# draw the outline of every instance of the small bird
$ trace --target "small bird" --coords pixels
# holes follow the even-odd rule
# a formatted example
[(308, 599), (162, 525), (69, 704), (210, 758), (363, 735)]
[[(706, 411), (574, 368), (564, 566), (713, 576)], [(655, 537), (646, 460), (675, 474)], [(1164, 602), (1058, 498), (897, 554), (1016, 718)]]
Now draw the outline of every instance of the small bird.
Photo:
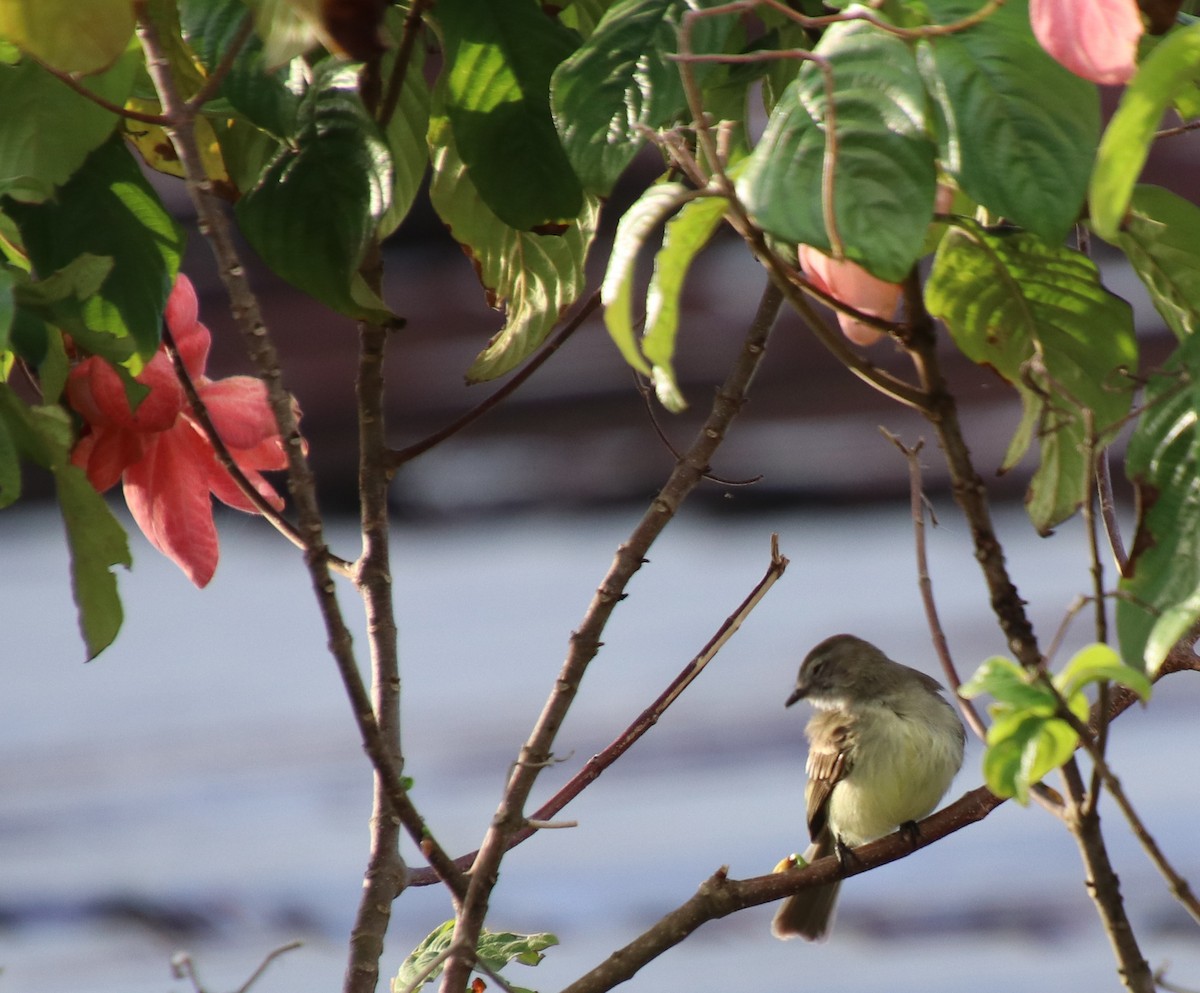
[[(949, 787), (962, 762), (966, 733), (954, 709), (941, 695), (943, 688), (934, 678), (888, 658), (879, 648), (855, 636), (840, 633), (821, 642), (803, 660), (794, 690), (784, 704), (789, 707), (803, 698), (817, 709), (805, 729), (809, 743), (806, 795), (807, 822), (812, 843), (803, 856), (809, 863), (842, 847), (854, 847), (881, 837), (932, 812)], [(803, 891), (787, 899), (773, 919), (772, 933), (783, 940), (799, 936), (809, 941), (822, 940), (830, 932), (840, 880), (828, 885)]]

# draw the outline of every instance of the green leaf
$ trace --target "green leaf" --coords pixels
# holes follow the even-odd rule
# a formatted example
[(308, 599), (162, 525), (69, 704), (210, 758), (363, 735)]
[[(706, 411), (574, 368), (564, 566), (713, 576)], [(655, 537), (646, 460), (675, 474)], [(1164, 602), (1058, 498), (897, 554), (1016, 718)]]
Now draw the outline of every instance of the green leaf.
[(436, 116), (431, 127), (433, 174), (430, 189), (431, 203), (475, 265), (491, 306), (506, 310), (504, 327), (495, 335), (467, 372), (469, 382), (487, 381), (508, 372), (535, 351), (586, 286), (585, 261), (598, 224), (599, 205), (596, 199), (587, 195), (581, 212), (561, 235), (541, 235), (512, 228), (494, 215), (483, 203), (459, 157), (445, 118)]
[(450, 920), (442, 924), (428, 935), (409, 955), (402, 964), (391, 984), (392, 991), (418, 990), (439, 975), (443, 966), (433, 964), (442, 956), (452, 941), (455, 922)]
[[(216, 94), (251, 122), (279, 138), (290, 138), (295, 132), (300, 98), (289, 84), (290, 68), (271, 70), (263, 54), (263, 43), (258, 35), (252, 34), (244, 43)], [(180, 5), (180, 19), (185, 37), (210, 74), (220, 63), (246, 17), (254, 15), (242, 0), (184, 0)]]
[(1117, 243), (1125, 252), (1138, 275), (1149, 291), (1151, 299), (1169, 328), (1181, 339), (1200, 328), (1200, 208), (1165, 189), (1153, 186), (1140, 185), (1135, 188), (1123, 227), (1117, 234)]
[(1132, 192), (1146, 159), (1151, 141), (1166, 108), (1184, 89), (1200, 80), (1200, 24), (1195, 24), (1166, 37), (1139, 67), (1138, 72), (1125, 90), (1099, 145), (1089, 191), (1090, 217), (1094, 229), (1107, 240), (1115, 240), (1126, 214)]
[[(479, 959), (492, 971), (498, 971), (514, 960), (528, 966), (536, 966), (541, 960), (543, 950), (559, 943), (557, 937), (548, 933), (523, 934), (506, 932), (492, 932), (485, 929), (481, 934), (477, 948)], [(443, 967), (442, 963), (433, 964), (445, 953), (453, 938), (454, 920), (445, 922), (429, 934), (405, 960), (391, 984), (392, 991), (420, 989), (439, 975)]]
[(115, 639), (122, 621), (122, 610), (112, 569), (115, 565), (131, 566), (131, 559), (124, 531), (115, 520), (102, 497), (92, 487), (83, 472), (69, 463), (73, 434), (69, 414), (59, 406), (28, 407), (10, 388), (0, 383), (0, 423), (4, 423), (11, 442), (22, 457), (43, 466), (53, 474), (71, 553), (72, 585), (88, 659), (94, 658)]
[[(832, 173), (835, 222), (845, 255), (885, 281), (902, 281), (920, 255), (936, 192), (935, 147), (928, 137), (925, 117), (926, 95), (912, 52), (904, 41), (860, 20), (830, 26), (814, 51), (828, 61), (834, 82), (833, 113), (837, 141)], [(806, 62), (780, 99), (738, 185), (739, 194), (759, 225), (781, 239), (834, 252), (834, 241), (827, 227), (823, 204), (830, 179), (826, 135), (830, 123), (824, 75), (814, 63)]]
[(235, 209), (244, 234), (267, 264), (284, 279), (334, 309), (353, 318), (394, 324), (396, 319), (366, 285), (357, 271), (389, 203), (393, 183), (391, 161), (385, 141), (358, 96), (358, 67), (330, 57), (315, 67), (315, 78), (300, 107), (295, 147), (284, 147), (263, 174), (257, 186), (239, 201)]
[(1099, 643), (1088, 646), (1076, 653), (1060, 673), (1055, 675), (1054, 684), (1065, 699), (1072, 700), (1087, 684), (1108, 681), (1113, 681), (1136, 692), (1143, 701), (1148, 700), (1151, 694), (1151, 684), (1142, 671), (1133, 668), (1124, 664), (1117, 653), (1109, 645)]
[(445, 42), (445, 109), (454, 132), (454, 140), (476, 190), (491, 212), (508, 226), (522, 231), (571, 222), (583, 209), (583, 192), (555, 131), (549, 103), (550, 77), (557, 65), (575, 49), (573, 34), (544, 13), (534, 0), (439, 0), (435, 11)]
[(973, 362), (993, 368), (1019, 391), (1024, 407), (1024, 424), (1004, 463), (1007, 469), (1022, 456), (1037, 424), (1042, 460), (1031, 484), (1027, 509), (1037, 529), (1043, 534), (1075, 512), (1085, 498), (1090, 477), (1089, 452), (1106, 445), (1129, 411), (1134, 387), (1130, 372), (1136, 368), (1137, 354), (1130, 305), (1103, 288), (1096, 265), (1077, 251), (1050, 245), (1027, 233), (993, 233), (974, 228), (950, 231), (940, 245), (924, 297), (931, 313), (944, 321), (958, 346)]
[(1028, 803), (1030, 787), (1070, 758), (1078, 744), (1078, 736), (1064, 720), (1037, 716), (1020, 716), (1015, 720), (992, 726), (989, 730), (983, 768), (985, 780), (990, 790), (998, 796), (1014, 798), (1023, 805)]
[(1130, 555), (1131, 576), (1120, 581), (1117, 608), (1118, 633), (1122, 656), (1131, 666), (1142, 666), (1153, 676), (1174, 644), (1200, 619), (1200, 557), (1194, 551), (1200, 544), (1200, 445), (1200, 386), (1200, 336), (1191, 335), (1180, 344), (1159, 375), (1151, 376), (1145, 391), (1145, 409), (1130, 440), (1126, 458), (1126, 472), (1139, 494), (1139, 517)]
[(178, 270), (184, 234), (162, 204), (119, 136), (115, 135), (93, 152), (52, 201), (36, 205), (9, 203), (7, 209), (18, 225), (35, 269), (44, 276), (64, 268), (84, 253), (113, 259), (113, 270), (98, 291), (82, 305), (82, 318), (89, 330), (119, 339), (131, 337), (143, 359), (151, 357), (158, 347), (164, 305)]
[(651, 375), (651, 367), (642, 355), (637, 339), (632, 304), (637, 259), (650, 234), (668, 217), (697, 194), (678, 182), (662, 182), (648, 188), (619, 220), (601, 291), (605, 324), (615, 344), (631, 367), (647, 376)]
[(998, 709), (1001, 714), (1011, 713), (1049, 715), (1055, 713), (1056, 703), (1048, 689), (1036, 682), (1036, 674), (1007, 658), (995, 656), (986, 660), (969, 680), (960, 687), (959, 693), (962, 697), (970, 699), (986, 694), (991, 695), (995, 702), (994, 712)]
[(550, 933), (525, 934), (506, 932), (493, 932), (485, 930), (482, 934), (477, 949), (479, 958), (494, 971), (498, 971), (512, 961), (528, 966), (536, 966), (544, 958), (543, 951), (559, 943), (558, 938)]
[[(119, 118), (70, 88), (30, 58), (15, 66), (0, 66), (0, 105), (6, 109), (0, 116), (0, 192), (26, 202), (39, 202), (51, 196), (55, 188), (66, 182), (83, 163), (87, 156), (111, 135)], [(140, 64), (140, 51), (130, 51), (104, 73), (83, 81), (89, 90), (115, 104), (124, 104), (132, 89), (135, 74)]]
[(123, 612), (112, 567), (119, 565), (129, 568), (132, 564), (126, 535), (103, 499), (90, 484), (82, 471), (69, 463), (54, 467), (56, 489), (71, 553), (72, 588), (79, 613), (79, 623), (90, 661), (111, 644), (119, 631), (123, 620)]
[[(566, 153), (585, 187), (605, 197), (646, 139), (642, 129), (662, 128), (688, 116), (685, 97), (677, 65), (669, 58), (678, 52), (679, 28), (688, 9), (716, 6), (717, 0), (623, 0), (611, 6), (585, 44), (558, 67), (551, 86), (555, 117)], [(692, 33), (692, 50), (697, 53), (719, 52), (731, 22), (727, 17), (699, 18)], [(699, 82), (711, 67), (698, 65), (694, 68)]]
[(124, 52), (134, 30), (134, 9), (128, 0), (7, 0), (0, 1), (0, 36), (14, 42), (39, 60), (63, 72), (90, 74), (106, 68)]
[[(410, 60), (398, 102), (385, 130), (385, 136), (392, 159), (394, 176), (391, 203), (380, 222), (379, 235), (381, 239), (392, 233), (406, 217), (415, 199), (429, 164), (429, 150), (426, 138), (429, 127), (431, 96), (422, 68), (423, 61), (418, 50)], [(394, 55), (385, 56), (382, 65), (382, 78), (390, 78)]]
[(641, 343), (641, 352), (652, 365), (651, 378), (660, 401), (669, 411), (678, 412), (687, 407), (676, 381), (673, 360), (679, 320), (679, 305), (683, 282), (694, 259), (719, 227), (728, 202), (722, 197), (706, 197), (687, 202), (666, 225), (661, 249), (657, 252), (647, 294), (646, 326)]
[[(941, 164), (968, 195), (990, 210), (1054, 243), (1061, 242), (1080, 214), (1100, 128), (1097, 87), (1076, 76), (1054, 61), (1038, 44), (1030, 28), (1026, 3), (1006, 3), (972, 28), (923, 41), (919, 47), (919, 63), (937, 110)], [(950, 23), (978, 11), (977, 0), (933, 0), (928, 6), (939, 23)]]

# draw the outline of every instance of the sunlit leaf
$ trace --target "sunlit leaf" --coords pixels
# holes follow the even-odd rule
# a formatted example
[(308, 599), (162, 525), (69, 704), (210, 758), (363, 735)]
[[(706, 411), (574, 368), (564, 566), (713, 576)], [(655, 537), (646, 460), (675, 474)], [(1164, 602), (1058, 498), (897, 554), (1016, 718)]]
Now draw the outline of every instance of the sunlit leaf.
[(562, 234), (542, 235), (511, 228), (489, 211), (475, 189), (468, 171), (459, 158), (447, 120), (435, 116), (430, 135), (433, 170), (429, 196), (436, 210), (472, 260), (492, 306), (505, 309), (505, 323), (467, 372), (469, 381), (489, 380), (508, 372), (531, 354), (542, 342), (585, 287), (584, 263), (598, 223), (599, 205), (595, 198), (586, 196), (583, 209)]
[(583, 192), (557, 135), (550, 110), (549, 81), (556, 67), (575, 48), (575, 38), (531, 0), (440, 0), (434, 10), (446, 41), (445, 111), (451, 123), (458, 152), (480, 197), (496, 217), (513, 229), (528, 230), (571, 221), (583, 208)]
[(1124, 251), (1147, 289), (1156, 308), (1166, 323), (1180, 339), (1196, 332), (1200, 325), (1200, 207), (1165, 189), (1153, 186), (1139, 185), (1134, 190), (1125, 222), (1117, 237), (1117, 243)]
[[(90, 154), (112, 134), (119, 118), (70, 88), (30, 58), (14, 66), (0, 66), (0, 156), (0, 192), (24, 201), (39, 202), (52, 195), (55, 188), (68, 180)], [(121, 106), (131, 91), (140, 60), (140, 52), (129, 52), (103, 73), (87, 79), (82, 83), (99, 97)]]
[[(815, 63), (804, 62), (794, 83), (782, 94), (737, 186), (739, 193), (758, 224), (778, 238), (830, 251), (834, 248), (833, 234), (827, 228), (824, 203), (832, 179), (835, 225), (846, 256), (886, 282), (902, 281), (919, 256), (933, 211), (936, 188), (935, 147), (929, 138), (925, 113), (928, 100), (913, 54), (905, 41), (862, 21), (835, 24), (827, 30), (814, 51), (828, 61), (834, 84), (832, 123), (825, 78)], [(837, 153), (830, 170), (826, 134), (833, 122)]]
[(960, 349), (973, 361), (994, 369), (1019, 391), (1025, 409), (1023, 428), (1005, 460), (1006, 469), (1022, 456), (1036, 424), (1042, 458), (1031, 485), (1026, 507), (1035, 526), (1044, 534), (1073, 513), (1085, 498), (1090, 477), (1089, 451), (1104, 446), (1130, 410), (1137, 356), (1130, 305), (1102, 287), (1097, 267), (1086, 256), (1064, 247), (1050, 246), (1032, 234), (955, 229), (942, 240), (925, 293), (930, 313), (943, 320)]
[(1126, 471), (1139, 493), (1139, 518), (1130, 556), (1133, 576), (1120, 580), (1121, 597), (1117, 602), (1118, 634), (1123, 657), (1131, 666), (1143, 666), (1152, 676), (1177, 642), (1200, 618), (1200, 510), (1200, 384), (1200, 336), (1189, 335), (1159, 373), (1151, 377), (1145, 389), (1145, 409), (1130, 440), (1126, 460)]
[[(418, 51), (410, 61), (395, 109), (386, 127), (385, 136), (391, 154), (394, 178), (391, 203), (380, 222), (379, 237), (384, 238), (395, 230), (407, 215), (416, 197), (429, 164), (427, 137), (430, 116), (431, 94), (422, 69), (422, 59)], [(382, 69), (383, 78), (390, 78), (394, 55), (383, 58)]]
[(45, 63), (63, 72), (90, 74), (101, 70), (112, 64), (125, 50), (134, 30), (134, 8), (127, 0), (0, 0), (0, 35), (13, 42)]
[[(1042, 236), (1048, 243), (1060, 243), (1080, 214), (1099, 133), (1099, 97), (1095, 86), (1069, 72), (1042, 49), (1031, 32), (1026, 4), (1006, 3), (976, 26), (921, 42), (919, 52), (920, 67), (936, 107), (941, 163), (967, 194), (994, 213)], [(938, 23), (949, 23), (978, 12), (978, 0), (931, 0), (929, 7)]]
[(148, 359), (158, 347), (163, 310), (178, 269), (184, 235), (142, 173), (119, 136), (115, 136), (94, 151), (53, 200), (37, 205), (11, 204), (8, 209), (18, 224), (28, 252), (37, 272), (44, 277), (67, 266), (84, 253), (112, 259), (112, 271), (94, 295), (82, 304), (82, 316), (89, 330), (117, 338), (132, 337), (141, 356)]
[(721, 197), (706, 197), (686, 203), (666, 225), (661, 249), (655, 255), (654, 268), (647, 292), (646, 324), (641, 343), (641, 352), (651, 365), (651, 378), (660, 402), (669, 410), (676, 412), (687, 406), (677, 384), (673, 363), (683, 282), (695, 257), (708, 242), (721, 223), (728, 203)]
[[(642, 130), (664, 127), (688, 115), (678, 67), (669, 57), (679, 52), (679, 33), (684, 15), (691, 9), (715, 6), (717, 0), (621, 0), (611, 6), (584, 45), (562, 63), (554, 75), (552, 93), (555, 116), (568, 157), (586, 188), (605, 196), (647, 138)], [(729, 17), (710, 17), (697, 20), (692, 35), (692, 52), (718, 52), (731, 23)], [(701, 82), (710, 67), (697, 64), (695, 71)]]
[(1166, 109), (1180, 92), (1200, 80), (1200, 27), (1199, 23), (1169, 35), (1155, 47), (1123, 94), (1099, 145), (1088, 195), (1091, 224), (1103, 238), (1115, 240), (1128, 208), (1134, 186), (1141, 172), (1156, 130)]
[(1116, 651), (1106, 644), (1094, 644), (1081, 649), (1054, 678), (1054, 683), (1064, 698), (1071, 699), (1090, 683), (1113, 681), (1136, 692), (1144, 701), (1150, 698), (1151, 684), (1142, 671), (1125, 665)]

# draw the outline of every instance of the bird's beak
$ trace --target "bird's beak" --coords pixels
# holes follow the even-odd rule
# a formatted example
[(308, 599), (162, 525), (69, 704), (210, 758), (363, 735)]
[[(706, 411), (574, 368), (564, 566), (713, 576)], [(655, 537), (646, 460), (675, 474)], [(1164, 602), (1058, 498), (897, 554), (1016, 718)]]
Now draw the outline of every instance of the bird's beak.
[(807, 692), (807, 687), (803, 685), (798, 685), (785, 701), (785, 708), (790, 707), (806, 696)]

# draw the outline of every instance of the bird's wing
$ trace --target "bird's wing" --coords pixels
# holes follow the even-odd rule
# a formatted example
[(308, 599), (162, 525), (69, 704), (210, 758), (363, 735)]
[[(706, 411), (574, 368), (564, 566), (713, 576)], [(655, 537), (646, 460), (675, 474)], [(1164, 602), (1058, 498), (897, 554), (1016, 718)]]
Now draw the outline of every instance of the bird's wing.
[(822, 711), (814, 715), (807, 728), (810, 745), (806, 767), (808, 780), (806, 788), (806, 812), (810, 836), (815, 842), (826, 827), (828, 800), (835, 786), (848, 775), (852, 767), (852, 749), (854, 737), (853, 721), (844, 712)]

